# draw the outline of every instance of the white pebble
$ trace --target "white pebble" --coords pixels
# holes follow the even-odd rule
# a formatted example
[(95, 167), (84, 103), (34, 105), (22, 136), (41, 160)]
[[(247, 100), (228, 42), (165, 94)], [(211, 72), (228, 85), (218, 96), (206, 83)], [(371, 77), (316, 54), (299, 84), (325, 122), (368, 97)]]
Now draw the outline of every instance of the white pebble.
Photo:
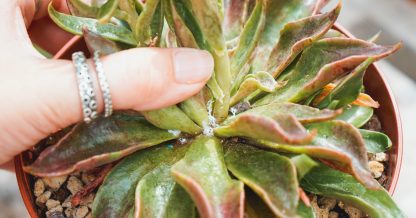
[(70, 194), (74, 195), (78, 192), (83, 188), (83, 184), (82, 183), (77, 177), (71, 176), (68, 180), (67, 185), (67, 189), (72, 193)]

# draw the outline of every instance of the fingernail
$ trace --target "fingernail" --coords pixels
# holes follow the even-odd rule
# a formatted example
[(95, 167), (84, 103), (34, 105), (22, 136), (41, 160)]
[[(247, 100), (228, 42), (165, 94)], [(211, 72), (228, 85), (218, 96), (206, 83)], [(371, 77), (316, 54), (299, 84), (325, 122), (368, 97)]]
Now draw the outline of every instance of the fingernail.
[(214, 66), (214, 62), (212, 56), (207, 52), (193, 49), (189, 49), (183, 48), (185, 49), (178, 49), (174, 54), (173, 61), (175, 74), (175, 78), (178, 83), (183, 83), (190, 84), (204, 82), (210, 78), (213, 71)]

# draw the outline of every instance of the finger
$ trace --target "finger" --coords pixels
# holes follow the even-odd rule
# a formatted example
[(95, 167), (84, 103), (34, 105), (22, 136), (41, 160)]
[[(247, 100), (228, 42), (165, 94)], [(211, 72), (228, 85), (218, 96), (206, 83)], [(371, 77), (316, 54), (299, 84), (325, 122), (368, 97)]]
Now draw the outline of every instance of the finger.
[[(47, 8), (49, 4), (52, 0), (18, 0), (18, 3), (25, 21), (27, 28), (32, 22), (32, 21), (41, 19), (47, 16)], [(53, 0), (54, 8), (58, 9), (60, 11), (67, 13), (68, 11), (67, 5), (65, 0)]]
[[(183, 48), (171, 49), (142, 48), (136, 49), (128, 50), (103, 58), (103, 64), (106, 69), (111, 91), (113, 96), (114, 105), (119, 109), (134, 109), (140, 111), (151, 110), (168, 106), (182, 101), (197, 93), (205, 84), (211, 76), (214, 64), (211, 56), (208, 52), (192, 49)], [(119, 64), (121, 63), (130, 63), (128, 64)]]

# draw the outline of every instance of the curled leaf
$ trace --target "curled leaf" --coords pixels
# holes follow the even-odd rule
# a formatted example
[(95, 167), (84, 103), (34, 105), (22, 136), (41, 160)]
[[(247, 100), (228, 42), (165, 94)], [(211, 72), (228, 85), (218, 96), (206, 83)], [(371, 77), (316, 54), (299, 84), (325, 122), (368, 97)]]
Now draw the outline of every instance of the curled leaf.
[(182, 158), (189, 146), (177, 146), (170, 148), (164, 145), (137, 152), (125, 158), (114, 167), (105, 179), (103, 183), (100, 187), (93, 202), (92, 213), (93, 217), (98, 218), (112, 218), (129, 217), (130, 214), (133, 214), (135, 203), (135, 192), (138, 182), (146, 175), (158, 167), (164, 165), (172, 165)]
[(360, 98), (365, 73), (370, 64), (374, 63), (374, 59), (370, 58), (361, 64), (353, 71), (340, 81), (340, 83), (336, 86), (329, 93), (326, 91), (331, 89), (329, 88), (323, 92), (328, 95), (320, 101), (318, 105), (319, 108), (325, 108), (329, 106), (332, 102), (337, 101), (335, 108), (339, 108), (343, 107), (353, 102), (358, 98)]
[[(335, 118), (342, 113), (342, 110), (332, 110), (326, 109), (320, 110), (309, 106), (291, 103), (270, 103), (270, 104), (258, 107), (253, 108), (242, 113), (237, 116), (237, 117), (244, 114), (253, 114), (260, 115), (272, 118), (276, 113), (285, 113), (294, 115), (298, 121), (305, 124), (310, 123), (320, 122), (330, 120)], [(235, 117), (231, 117), (224, 122), (225, 124), (235, 119)]]
[(247, 75), (242, 83), (236, 93), (232, 96), (230, 105), (234, 105), (236, 104), (241, 100), (249, 95), (253, 92), (259, 89), (266, 92), (272, 92), (276, 90), (278, 88), (284, 86), (284, 82), (280, 83), (276, 82), (275, 80), (269, 73), (260, 71), (262, 72)]
[(228, 169), (241, 181), (242, 181), (262, 198), (277, 217), (296, 217), (296, 210), (299, 198), (298, 189), (298, 183), (296, 175), (296, 168), (288, 158), (275, 153), (264, 151), (254, 147), (243, 144), (234, 144), (228, 144), (224, 159)]
[(89, 124), (82, 123), (78, 124), (56, 144), (46, 149), (41, 154), (32, 165), (24, 167), (25, 171), (37, 176), (44, 177), (56, 176), (68, 174), (77, 170), (87, 170), (119, 159), (139, 150), (177, 138), (179, 136), (155, 127), (136, 114), (116, 114), (107, 118), (100, 118), (93, 121)]
[(387, 192), (387, 191), (382, 188), (378, 190), (371, 190), (367, 189), (359, 183), (351, 176), (347, 174), (334, 170), (323, 165), (313, 169), (311, 172), (307, 174), (301, 182), (301, 186), (307, 191), (319, 195), (337, 199), (357, 208), (374, 218), (402, 218), (406, 217), (394, 202)]
[(131, 31), (124, 27), (109, 23), (104, 24), (100, 24), (97, 19), (86, 18), (73, 16), (58, 12), (53, 8), (52, 3), (48, 6), (48, 11), (51, 18), (58, 26), (67, 31), (73, 34), (82, 35), (82, 29), (84, 26), (103, 37), (115, 41), (125, 43), (131, 45), (135, 45), (137, 44), (135, 40)]
[(213, 217), (243, 217), (244, 190), (242, 182), (231, 179), (227, 171), (224, 161), (222, 148), (219, 140), (213, 137), (199, 136), (193, 143), (183, 159), (177, 163), (172, 168), (172, 174), (174, 178), (181, 186), (185, 188), (194, 201), (202, 218)]
[(297, 155), (293, 157), (289, 158), (296, 167), (298, 178), (298, 179), (302, 179), (304, 176), (305, 175), (315, 167), (319, 165), (319, 164), (307, 155), (303, 154), (299, 155)]
[(315, 9), (320, 1), (318, 0), (264, 0), (266, 5), (265, 18), (265, 25), (261, 35), (256, 49), (258, 51), (253, 61), (253, 72), (263, 71), (266, 70), (267, 61), (269, 58), (273, 48), (277, 43), (279, 39), (279, 33), (286, 23), (301, 19), (309, 16), (313, 14)]
[(261, 141), (261, 143), (267, 147), (275, 149), (279, 151), (300, 154), (306, 154), (312, 157), (323, 159), (325, 163), (337, 169), (348, 173), (352, 175), (361, 183), (365, 186), (372, 189), (377, 189), (381, 187), (376, 180), (374, 180), (368, 168), (368, 162), (365, 144), (359, 131), (351, 125), (342, 121), (330, 121), (326, 122), (314, 124), (309, 124), (306, 128), (317, 130), (318, 134), (313, 140), (312, 145), (300, 146), (284, 145)]
[(392, 142), (387, 135), (383, 134), (383, 133), (367, 130), (360, 129), (360, 132), (363, 138), (368, 152), (373, 154), (387, 151), (388, 150), (392, 147)]
[(361, 40), (346, 38), (329, 38), (320, 40), (314, 43), (303, 52), (295, 67), (285, 77), (288, 81), (287, 85), (273, 93), (267, 95), (261, 99), (255, 102), (256, 106), (264, 105), (273, 102), (297, 102), (305, 99), (329, 83), (352, 70), (370, 57), (375, 61), (385, 57), (395, 52), (401, 47), (401, 43), (391, 46), (381, 46)]
[(280, 33), (280, 38), (277, 44), (273, 49), (267, 64), (267, 71), (271, 73), (275, 78), (281, 74), (303, 49), (322, 37), (332, 26), (338, 17), (341, 9), (341, 1), (336, 8), (330, 12), (323, 14), (316, 15), (286, 24)]
[(233, 136), (247, 137), (253, 139), (258, 139), (271, 141), (276, 143), (299, 144), (305, 144), (311, 142), (315, 134), (314, 130), (309, 134), (304, 127), (299, 123), (294, 115), (289, 114), (277, 113), (271, 118), (254, 114), (247, 113), (240, 115), (235, 119), (229, 123), (221, 126), (214, 129), (215, 134), (224, 137), (235, 137)]

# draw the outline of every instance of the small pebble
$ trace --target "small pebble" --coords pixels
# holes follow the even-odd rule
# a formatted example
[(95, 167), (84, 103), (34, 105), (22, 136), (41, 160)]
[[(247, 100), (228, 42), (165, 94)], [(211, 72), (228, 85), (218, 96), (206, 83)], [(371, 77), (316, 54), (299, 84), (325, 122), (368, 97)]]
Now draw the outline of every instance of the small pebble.
[(65, 216), (68, 217), (72, 217), (72, 216), (74, 209), (72, 208), (69, 208), (65, 209)]
[(375, 161), (370, 161), (368, 164), (369, 167), (371, 172), (372, 172), (372, 174), (374, 178), (378, 178), (381, 177), (382, 174), (384, 170), (384, 165), (382, 163)]
[(48, 209), (49, 210), (58, 206), (60, 206), (60, 202), (53, 199), (50, 199), (46, 201), (46, 206)]
[(332, 210), (329, 214), (329, 218), (338, 218), (339, 216), (339, 214), (337, 212), (333, 211)]
[(328, 218), (329, 216), (329, 209), (325, 208), (323, 208), (319, 207), (317, 200), (317, 196), (314, 196), (311, 202), (311, 206), (314, 210), (316, 214), (316, 217), (319, 218)]
[(67, 180), (67, 176), (62, 176), (58, 177), (48, 177), (42, 178), (43, 181), (48, 188), (54, 191), (57, 191), (65, 182)]
[(92, 218), (92, 212), (88, 213), (88, 215), (84, 218)]
[(325, 208), (331, 210), (335, 207), (337, 202), (336, 199), (323, 197), (320, 199), (319, 200), (319, 205), (321, 205), (321, 208)]
[(68, 180), (67, 184), (67, 188), (71, 193), (73, 195), (80, 191), (83, 187), (83, 185), (81, 181), (76, 177), (74, 176), (70, 176), (70, 178)]
[(81, 206), (77, 208), (73, 211), (73, 217), (76, 218), (83, 218), (87, 215), (89, 211), (88, 207), (85, 206)]
[(47, 191), (45, 192), (38, 197), (36, 199), (36, 203), (37, 205), (42, 207), (45, 206), (45, 203), (48, 202), (46, 201), (50, 199), (52, 193), (49, 191)]
[(386, 153), (380, 152), (382, 153), (376, 153), (375, 156), (375, 161), (382, 162), (388, 161), (388, 157)]
[(71, 204), (72, 196), (71, 194), (70, 196), (68, 196), (62, 204), (62, 207), (67, 208), (73, 207), (72, 206), (72, 202)]
[(46, 216), (49, 218), (66, 218), (63, 214), (63, 213), (59, 211), (49, 212), (50, 211), (46, 212)]
[(37, 197), (41, 196), (40, 195), (44, 193), (45, 189), (45, 185), (41, 179), (37, 179), (34, 185), (34, 195)]
[(51, 209), (46, 212), (46, 216), (47, 218), (51, 218), (53, 214), (54, 217), (59, 217), (59, 215), (62, 215), (63, 217), (63, 210), (62, 206), (58, 206), (56, 207)]
[(350, 217), (351, 218), (360, 218), (364, 217), (364, 215), (359, 209), (349, 206), (345, 206), (344, 211), (345, 209), (345, 211)]

